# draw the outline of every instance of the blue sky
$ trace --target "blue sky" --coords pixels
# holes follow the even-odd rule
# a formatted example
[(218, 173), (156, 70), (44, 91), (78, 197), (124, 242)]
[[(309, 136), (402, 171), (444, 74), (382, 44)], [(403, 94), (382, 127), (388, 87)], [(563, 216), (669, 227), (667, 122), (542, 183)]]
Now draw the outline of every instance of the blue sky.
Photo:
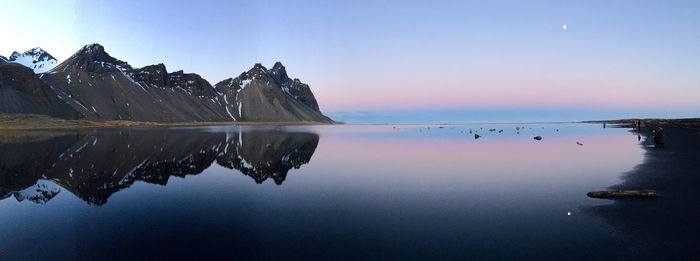
[(631, 117), (657, 116), (700, 116), (700, 15), (700, 1), (341, 1), (0, 1), (6, 12), (0, 19), (1, 29), (0, 54), (7, 56), (13, 51), (41, 46), (61, 61), (86, 44), (97, 42), (105, 46), (109, 53), (138, 67), (162, 62), (170, 69), (197, 72), (213, 83), (238, 74), (259, 62), (270, 67), (275, 61), (283, 62), (291, 75), (310, 84), (323, 110), (328, 113), (355, 112), (409, 113), (413, 111), (499, 111), (506, 110), (539, 112), (546, 110), (563, 113), (589, 110), (612, 116), (631, 111)]

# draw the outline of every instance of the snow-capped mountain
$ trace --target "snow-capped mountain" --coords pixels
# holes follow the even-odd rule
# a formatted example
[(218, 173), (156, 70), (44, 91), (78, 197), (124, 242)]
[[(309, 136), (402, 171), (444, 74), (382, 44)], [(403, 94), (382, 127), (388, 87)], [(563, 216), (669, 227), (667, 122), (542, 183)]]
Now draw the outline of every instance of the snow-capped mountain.
[[(72, 113), (62, 113), (62, 118), (85, 118), (95, 120), (118, 120), (172, 122), (212, 121), (316, 122), (333, 122), (322, 114), (315, 98), (309, 87), (298, 79), (288, 77), (285, 67), (278, 61), (270, 70), (259, 64), (235, 77), (220, 82), (214, 86), (197, 74), (180, 71), (168, 72), (163, 63), (135, 69), (126, 62), (110, 56), (100, 44), (91, 44), (84, 47), (60, 64), (56, 64), (56, 60), (40, 48), (34, 48), (22, 54), (15, 52), (1, 68), (7, 72), (8, 81), (0, 81), (0, 87), (13, 87), (13, 95), (22, 90), (49, 91), (54, 99), (72, 107)], [(0, 112), (25, 113), (36, 113), (42, 111), (35, 108), (50, 108), (34, 101), (21, 103), (13, 102), (6, 106), (0, 105)], [(15, 80), (15, 74), (21, 74), (22, 68), (19, 63), (35, 71), (36, 75), (22, 77), (42, 88), (26, 89)], [(14, 96), (0, 94), (0, 101), (14, 101)], [(53, 103), (55, 108), (63, 107)]]
[(23, 53), (13, 52), (7, 61), (21, 64), (31, 69), (36, 73), (43, 73), (48, 71), (55, 67), (58, 63), (56, 59), (48, 53), (42, 49), (38, 47), (29, 50)]

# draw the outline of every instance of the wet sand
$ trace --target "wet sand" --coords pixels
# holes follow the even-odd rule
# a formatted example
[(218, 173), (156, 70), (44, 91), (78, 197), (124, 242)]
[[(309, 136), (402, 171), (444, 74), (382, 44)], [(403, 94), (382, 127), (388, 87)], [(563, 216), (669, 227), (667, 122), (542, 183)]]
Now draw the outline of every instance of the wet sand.
[(665, 148), (655, 148), (651, 139), (646, 140), (649, 135), (649, 130), (655, 126), (649, 126), (641, 129), (642, 142), (646, 151), (644, 162), (623, 176), (621, 184), (613, 185), (608, 189), (656, 189), (659, 195), (657, 199), (623, 199), (611, 200), (611, 204), (587, 208), (586, 211), (600, 217), (614, 228), (614, 232), (623, 239), (625, 248), (619, 254), (622, 259), (693, 260), (700, 260), (700, 191), (700, 129), (693, 127), (664, 127), (666, 143)]

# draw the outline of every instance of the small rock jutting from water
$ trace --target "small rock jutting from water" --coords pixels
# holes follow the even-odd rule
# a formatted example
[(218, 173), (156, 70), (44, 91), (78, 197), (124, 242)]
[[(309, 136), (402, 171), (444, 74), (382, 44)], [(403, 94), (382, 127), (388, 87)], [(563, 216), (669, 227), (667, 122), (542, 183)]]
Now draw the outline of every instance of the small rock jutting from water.
[(580, 142), (576, 142), (577, 145), (582, 146), (584, 145)]
[(534, 139), (540, 141), (538, 140), (542, 140), (542, 137), (540, 136), (535, 136)]
[(477, 139), (481, 137), (479, 134), (474, 134), (474, 139)]

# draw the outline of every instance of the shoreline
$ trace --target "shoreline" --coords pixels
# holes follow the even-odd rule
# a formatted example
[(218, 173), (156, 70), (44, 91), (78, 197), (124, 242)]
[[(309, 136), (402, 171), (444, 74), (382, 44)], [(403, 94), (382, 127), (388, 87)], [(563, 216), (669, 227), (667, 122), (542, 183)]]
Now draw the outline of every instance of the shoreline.
[(0, 114), (0, 131), (33, 130), (52, 130), (109, 128), (122, 127), (166, 127), (189, 126), (224, 126), (247, 125), (332, 125), (343, 124), (338, 122), (312, 122), (308, 121), (290, 122), (261, 122), (251, 121), (247, 122), (225, 121), (206, 121), (184, 122), (147, 122), (120, 120), (97, 121), (91, 120), (68, 120), (55, 118), (43, 115), (25, 114)]
[[(189, 126), (225, 126), (248, 125), (375, 125), (379, 126), (384, 125), (404, 126), (409, 125), (432, 125), (439, 126), (462, 125), (497, 124), (561, 124), (572, 123), (601, 124), (605, 123), (625, 127), (629, 127), (633, 125), (634, 119), (598, 120), (574, 121), (556, 121), (548, 122), (544, 121), (526, 122), (503, 122), (491, 123), (487, 122), (477, 123), (429, 123), (425, 124), (411, 123), (356, 123), (334, 122), (313, 122), (309, 121), (289, 122), (261, 121), (248, 121), (244, 122), (230, 121), (202, 121), (180, 122), (150, 122), (119, 120), (108, 120), (104, 121), (90, 120), (68, 120), (50, 117), (51, 116), (32, 114), (14, 114), (0, 113), (0, 131), (11, 130), (40, 130), (83, 129), (111, 128), (120, 127), (166, 127)], [(685, 118), (681, 119), (639, 119), (645, 124), (642, 126), (673, 127), (687, 127), (700, 129), (700, 118)]]
[[(643, 162), (622, 175), (620, 183), (607, 186), (610, 190), (654, 189), (659, 193), (656, 199), (614, 199), (608, 204), (585, 208), (586, 212), (601, 219), (613, 228), (615, 233), (625, 241), (625, 247), (620, 254), (625, 258), (685, 260), (696, 260), (700, 258), (700, 252), (696, 248), (700, 240), (700, 205), (696, 192), (700, 184), (700, 176), (696, 175), (700, 167), (700, 133), (698, 127), (681, 124), (673, 125), (672, 120), (656, 125), (648, 124), (639, 131), (643, 138), (640, 145), (645, 152)], [(664, 126), (666, 145), (662, 148), (656, 148), (647, 141), (650, 135), (650, 129)], [(633, 127), (630, 132), (637, 132)]]
[(597, 120), (581, 121), (581, 123), (603, 124), (604, 123), (610, 124), (627, 125), (632, 126), (635, 120), (639, 120), (643, 123), (642, 127), (646, 126), (663, 127), (695, 127), (700, 128), (700, 118), (681, 118), (671, 119), (653, 118), (649, 118), (637, 119), (632, 118), (628, 119), (604, 120)]

